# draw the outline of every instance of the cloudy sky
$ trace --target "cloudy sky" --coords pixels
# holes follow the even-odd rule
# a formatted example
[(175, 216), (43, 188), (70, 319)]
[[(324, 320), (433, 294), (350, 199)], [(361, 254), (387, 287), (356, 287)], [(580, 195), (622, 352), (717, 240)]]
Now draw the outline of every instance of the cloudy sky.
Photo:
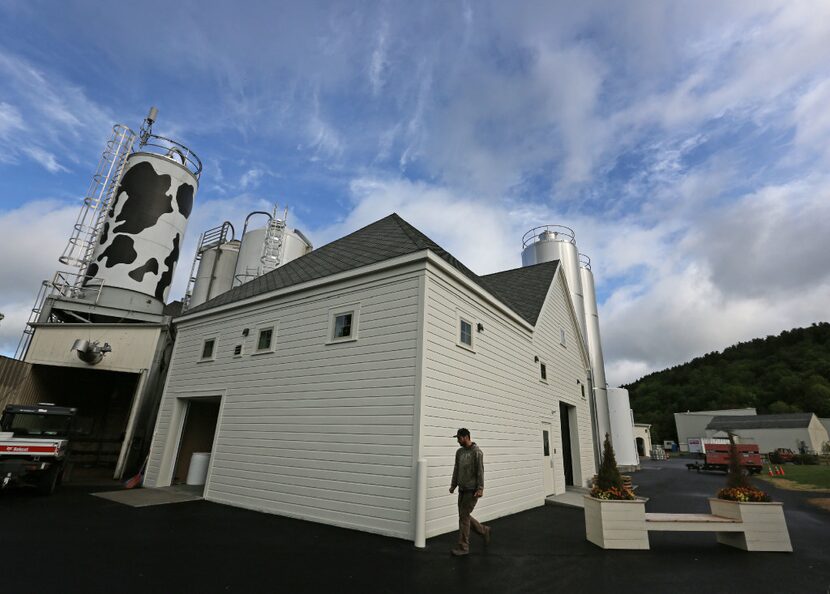
[(186, 2), (97, 3), (0, 0), (0, 313), (0, 353), (12, 354), (42, 279), (52, 277), (113, 122), (138, 127), (151, 104), (160, 108), (155, 133), (175, 137), (194, 149), (206, 165), (172, 295), (181, 296), (199, 232), (226, 219), (239, 224), (247, 211), (288, 204), (291, 220), (319, 245), (396, 211), (481, 274), (520, 266), (521, 235), (536, 224), (563, 224), (576, 230), (579, 249), (593, 259), (609, 383), (615, 384), (737, 342), (830, 318), (830, 2), (737, 2), (293, 2)]

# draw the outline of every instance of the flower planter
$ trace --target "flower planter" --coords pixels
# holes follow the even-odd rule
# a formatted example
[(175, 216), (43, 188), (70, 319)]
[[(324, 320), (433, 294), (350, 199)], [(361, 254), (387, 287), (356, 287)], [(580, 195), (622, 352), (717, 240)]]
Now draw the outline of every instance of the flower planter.
[(645, 550), (649, 549), (649, 543), (645, 520), (645, 504), (648, 499), (642, 498), (631, 500), (600, 500), (585, 494), (584, 499), (584, 512), (587, 540), (604, 549), (636, 549)]
[(720, 543), (749, 551), (770, 551), (793, 552), (783, 511), (783, 504), (779, 502), (740, 502), (713, 498), (709, 498), (710, 508), (713, 515), (739, 520), (744, 526), (744, 532), (717, 533), (717, 539)]

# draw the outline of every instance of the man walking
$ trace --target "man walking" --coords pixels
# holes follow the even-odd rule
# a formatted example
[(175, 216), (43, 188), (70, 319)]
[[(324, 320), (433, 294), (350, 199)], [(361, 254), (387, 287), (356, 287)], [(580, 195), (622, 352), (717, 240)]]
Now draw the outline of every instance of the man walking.
[(490, 545), (491, 527), (480, 524), (471, 514), (479, 498), (483, 496), (484, 478), (483, 452), (471, 439), (470, 432), (465, 428), (460, 428), (455, 436), (460, 446), (456, 453), (451, 485), (449, 492), (454, 494), (455, 488), (459, 489), (458, 499), (459, 521), (459, 538), (457, 546), (451, 551), (454, 556), (461, 556), (469, 554), (469, 535), (471, 524), (474, 531), (483, 537), (485, 545)]

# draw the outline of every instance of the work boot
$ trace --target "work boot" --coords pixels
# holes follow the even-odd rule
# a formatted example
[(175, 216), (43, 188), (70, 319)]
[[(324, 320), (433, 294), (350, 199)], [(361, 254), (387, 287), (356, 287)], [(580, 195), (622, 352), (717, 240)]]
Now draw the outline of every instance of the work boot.
[(464, 556), (469, 554), (469, 551), (467, 550), (456, 547), (450, 551), (453, 556)]
[(486, 526), (486, 530), (484, 534), (483, 533), (484, 544), (485, 546), (489, 546), (491, 541), (491, 537), (492, 529), (490, 526)]

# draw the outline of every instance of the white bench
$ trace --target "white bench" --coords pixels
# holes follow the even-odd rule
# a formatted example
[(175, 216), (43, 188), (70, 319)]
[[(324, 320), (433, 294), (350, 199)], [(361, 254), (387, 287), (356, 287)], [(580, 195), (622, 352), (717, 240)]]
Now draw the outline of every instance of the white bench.
[(685, 514), (645, 513), (645, 531), (670, 531), (715, 532), (719, 543), (750, 551), (770, 551), (793, 552), (785, 525), (782, 533), (776, 522), (772, 519), (768, 522), (760, 524), (756, 522), (748, 523), (742, 520), (710, 514)]
[(681, 514), (659, 513), (645, 513), (646, 529), (650, 531), (680, 531), (703, 532), (743, 532), (745, 528), (741, 521), (708, 514)]

